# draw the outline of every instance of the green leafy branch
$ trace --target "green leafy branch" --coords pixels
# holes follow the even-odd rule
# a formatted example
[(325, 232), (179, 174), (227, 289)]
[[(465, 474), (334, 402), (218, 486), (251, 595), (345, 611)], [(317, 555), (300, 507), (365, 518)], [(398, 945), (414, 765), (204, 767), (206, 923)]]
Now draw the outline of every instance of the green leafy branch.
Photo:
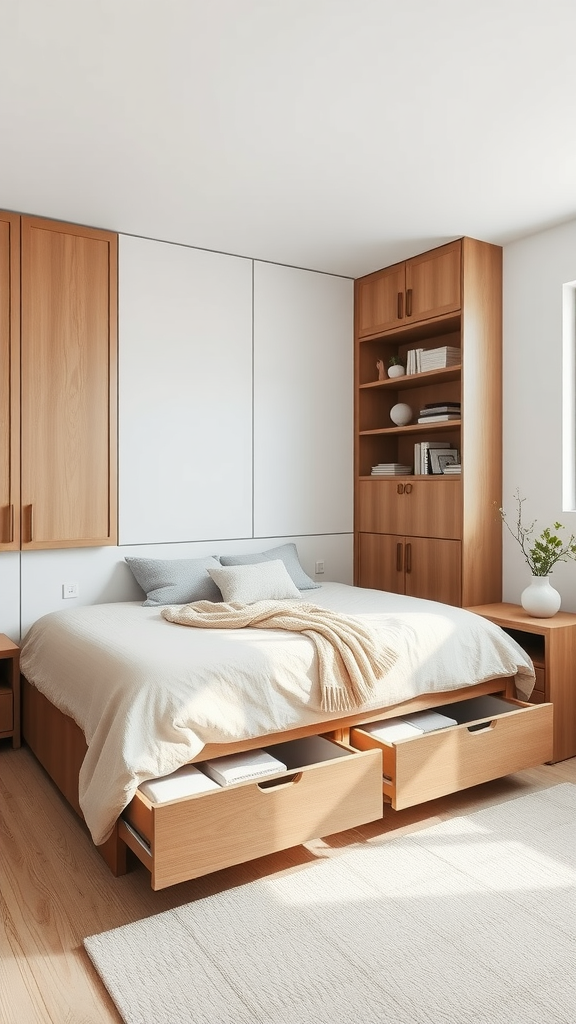
[(567, 541), (560, 538), (556, 531), (566, 529), (561, 523), (555, 522), (550, 526), (545, 528), (538, 537), (534, 538), (535, 521), (525, 526), (522, 521), (522, 509), (525, 499), (521, 498), (518, 488), (515, 493), (516, 513), (514, 527), (510, 526), (504, 508), (499, 509), (502, 520), (511, 535), (519, 545), (525, 560), (534, 576), (545, 576), (549, 575), (556, 563), (570, 559), (576, 559), (576, 537), (572, 533)]

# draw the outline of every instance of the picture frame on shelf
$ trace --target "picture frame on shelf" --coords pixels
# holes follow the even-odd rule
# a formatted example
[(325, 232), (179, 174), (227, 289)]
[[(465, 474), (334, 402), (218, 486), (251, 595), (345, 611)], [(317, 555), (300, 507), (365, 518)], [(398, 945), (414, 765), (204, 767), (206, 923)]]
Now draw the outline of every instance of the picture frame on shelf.
[(459, 453), (456, 449), (442, 448), (430, 448), (429, 453), (430, 465), (431, 473), (437, 475), (442, 475), (445, 465), (453, 465), (459, 463)]

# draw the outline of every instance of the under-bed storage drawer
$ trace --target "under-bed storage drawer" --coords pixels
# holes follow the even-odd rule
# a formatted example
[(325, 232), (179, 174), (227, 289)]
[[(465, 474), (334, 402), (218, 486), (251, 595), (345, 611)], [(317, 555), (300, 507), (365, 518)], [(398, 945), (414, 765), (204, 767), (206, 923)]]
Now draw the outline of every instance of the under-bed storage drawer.
[(434, 710), (456, 720), (458, 725), (391, 742), (384, 742), (360, 727), (350, 729), (350, 745), (363, 750), (379, 748), (383, 755), (383, 791), (393, 808), (399, 810), (549, 761), (552, 753), (552, 704), (528, 704), (515, 700), (487, 696), (445, 705)]
[(125, 811), (119, 825), (119, 836), (150, 870), (152, 887), (158, 889), (366, 823), (382, 816), (382, 757), (379, 748), (362, 752), (322, 737), (315, 736), (267, 747), (268, 751), (287, 765), (288, 771), (256, 781), (244, 782), (162, 804), (154, 804), (139, 791)]

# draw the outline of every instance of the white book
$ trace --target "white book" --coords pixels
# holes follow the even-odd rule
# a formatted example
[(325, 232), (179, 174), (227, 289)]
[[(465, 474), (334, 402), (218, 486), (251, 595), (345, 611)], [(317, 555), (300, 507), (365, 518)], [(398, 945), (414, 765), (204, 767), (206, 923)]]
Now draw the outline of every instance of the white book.
[(165, 777), (148, 780), (141, 783), (138, 789), (153, 802), (160, 804), (169, 802), (176, 799), (211, 790), (219, 789), (218, 784), (208, 777), (195, 766), (187, 764)]
[(201, 762), (199, 766), (203, 772), (220, 785), (224, 786), (286, 771), (286, 765), (263, 750), (252, 750), (224, 756)]
[(363, 731), (386, 743), (392, 743), (396, 740), (414, 738), (421, 734), (421, 731), (403, 719), (397, 719), (395, 720), (369, 723), (362, 726)]
[(403, 721), (409, 724), (420, 732), (430, 732), (456, 725), (458, 724), (456, 720), (440, 713), (426, 710), (425, 711), (415, 712), (409, 715), (404, 716)]
[(414, 474), (421, 474), (421, 443), (414, 443)]
[(441, 422), (455, 420), (460, 420), (460, 413), (443, 413), (438, 415), (420, 416), (417, 421), (418, 423), (437, 422)]

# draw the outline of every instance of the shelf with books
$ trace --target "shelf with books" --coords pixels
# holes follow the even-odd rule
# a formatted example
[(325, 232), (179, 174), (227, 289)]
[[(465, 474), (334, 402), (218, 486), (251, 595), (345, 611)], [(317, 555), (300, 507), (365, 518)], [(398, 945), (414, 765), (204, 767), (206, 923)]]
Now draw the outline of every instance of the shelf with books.
[(461, 365), (459, 364), (451, 367), (412, 374), (406, 374), (401, 377), (370, 380), (364, 383), (359, 384), (359, 390), (374, 389), (394, 389), (400, 391), (427, 384), (442, 383), (459, 380), (461, 375)]

